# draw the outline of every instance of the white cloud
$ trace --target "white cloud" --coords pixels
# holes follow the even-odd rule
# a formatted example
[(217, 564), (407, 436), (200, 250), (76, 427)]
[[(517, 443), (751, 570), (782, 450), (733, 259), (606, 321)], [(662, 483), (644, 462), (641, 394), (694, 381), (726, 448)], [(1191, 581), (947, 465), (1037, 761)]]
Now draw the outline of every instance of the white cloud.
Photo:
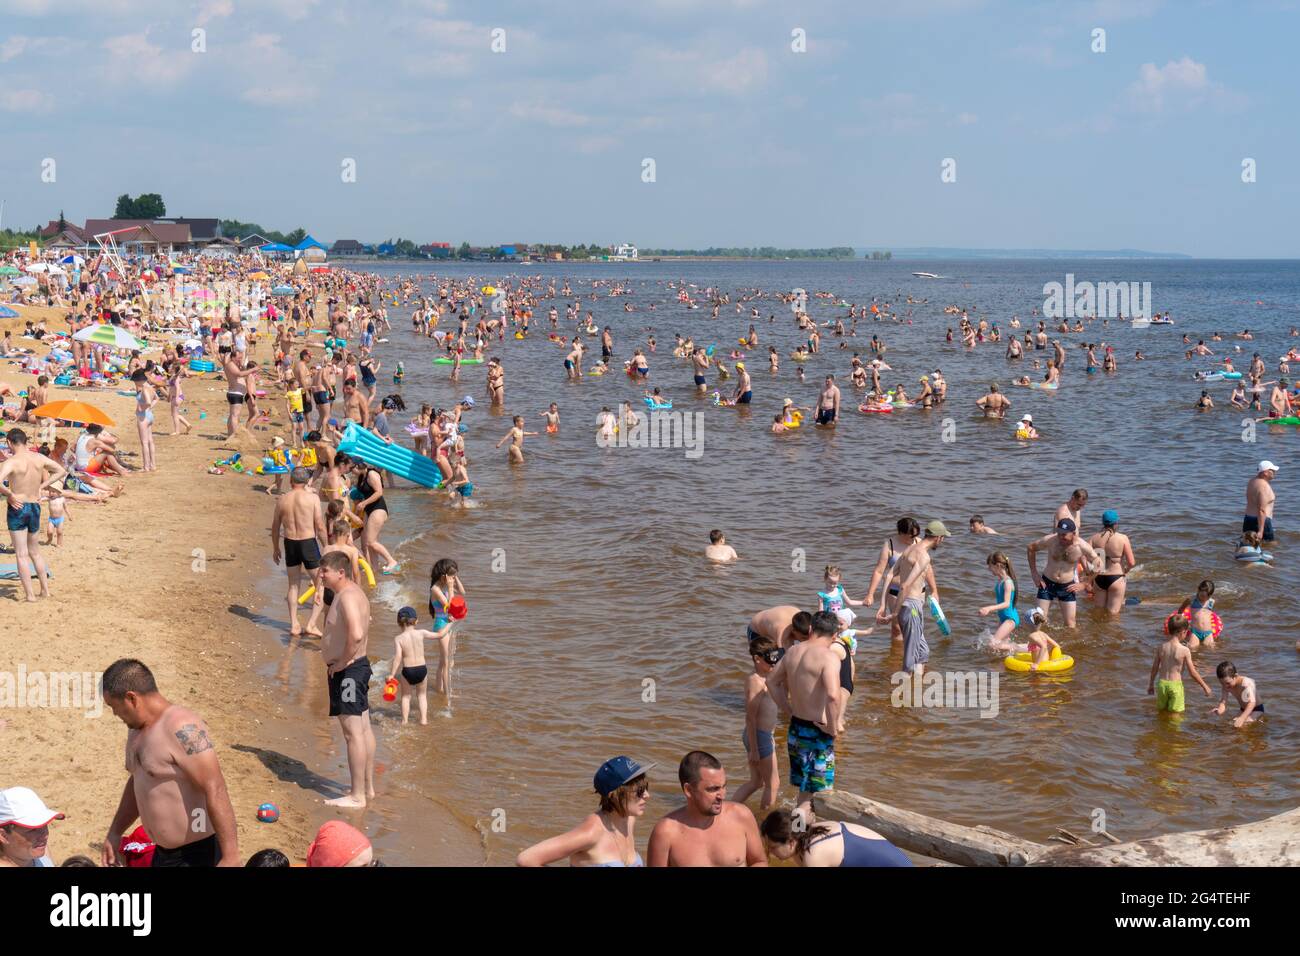
[(960, 125), (975, 125), (978, 121), (978, 115), (968, 112), (961, 112), (957, 118), (957, 123)]
[(587, 126), (591, 121), (591, 117), (559, 107), (549, 106), (539, 102), (524, 103), (516, 102), (509, 107), (510, 115), (519, 119), (536, 121), (555, 128), (570, 128)]
[(304, 19), (310, 15), (314, 8), (321, 0), (259, 0), (258, 7), (269, 8), (278, 13), (284, 18), (295, 21)]
[(577, 148), (580, 153), (587, 154), (594, 154), (607, 151), (617, 145), (619, 141), (614, 136), (596, 135), (581, 138), (578, 142)]
[(46, 112), (53, 108), (54, 100), (52, 96), (41, 91), (29, 89), (20, 90), (0, 90), (0, 110), (8, 112)]
[(1090, 15), (1098, 21), (1097, 26), (1104, 26), (1103, 20), (1115, 21), (1153, 16), (1162, 4), (1162, 0), (1094, 0), (1089, 9)]
[(1141, 112), (1161, 112), (1167, 108), (1189, 111), (1208, 103), (1220, 106), (1240, 104), (1244, 98), (1227, 92), (1222, 85), (1211, 81), (1205, 64), (1196, 62), (1187, 55), (1178, 60), (1170, 61), (1163, 67), (1158, 67), (1153, 63), (1144, 63), (1139, 69), (1138, 79), (1128, 88), (1128, 97), (1131, 108)]
[(205, 26), (213, 20), (228, 17), (234, 13), (234, 0), (203, 0), (196, 17), (196, 23), (200, 26)]
[(22, 54), (32, 43), (32, 38), (20, 35), (15, 35), (5, 39), (0, 45), (0, 62), (7, 62)]
[(768, 64), (766, 54), (759, 48), (745, 48), (732, 57), (718, 62), (706, 63), (701, 67), (701, 82), (706, 89), (735, 94), (744, 94), (765, 84), (767, 77)]
[(109, 54), (108, 66), (113, 77), (119, 80), (126, 76), (148, 82), (173, 83), (187, 75), (200, 58), (191, 52), (187, 41), (183, 47), (169, 50), (150, 42), (146, 33), (113, 36), (104, 40), (102, 46)]
[(252, 87), (245, 90), (241, 95), (241, 99), (253, 105), (274, 108), (286, 107), (314, 99), (317, 91), (313, 86), (294, 83), (276, 82), (274, 86)]

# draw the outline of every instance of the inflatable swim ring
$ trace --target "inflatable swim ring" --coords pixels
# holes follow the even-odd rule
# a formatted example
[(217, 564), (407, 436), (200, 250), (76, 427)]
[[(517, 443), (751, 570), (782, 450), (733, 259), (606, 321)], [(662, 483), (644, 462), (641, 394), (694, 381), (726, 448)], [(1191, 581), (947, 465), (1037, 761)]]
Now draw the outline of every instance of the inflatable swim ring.
[[(365, 558), (358, 556), (357, 560), (359, 566), (365, 577), (368, 587), (375, 588), (375, 579), (372, 568)], [(311, 585), (300, 596), (297, 604), (302, 605), (311, 600), (315, 593), (315, 586)]]
[(1031, 383), (1031, 387), (1036, 388), (1052, 390), (1056, 390), (1059, 387), (1058, 383)]
[(656, 403), (652, 397), (646, 396), (644, 400), (648, 408), (652, 410), (667, 410), (672, 409), (672, 404), (671, 400), (661, 403)]
[(1268, 563), (1273, 561), (1273, 554), (1261, 551), (1254, 553), (1236, 554), (1235, 557), (1237, 561), (1245, 563)]
[(1261, 419), (1262, 423), (1285, 425), (1300, 425), (1300, 417), (1292, 415), (1279, 418), (1269, 418)]
[(802, 412), (796, 410), (791, 413), (789, 418), (783, 420), (783, 425), (788, 429), (792, 429), (799, 428), (802, 422), (803, 418)]
[[(1211, 611), (1212, 625), (1211, 635), (1213, 639), (1217, 639), (1223, 630), (1223, 623), (1217, 612)], [(1163, 627), (1165, 635), (1169, 635), (1169, 623), (1178, 612), (1174, 612), (1165, 619)], [(1184, 619), (1191, 621), (1192, 611), (1189, 609), (1183, 612)]]
[[(1047, 661), (1038, 666), (1036, 673), (1056, 673), (1068, 670), (1074, 666), (1075, 662), (1071, 656), (1063, 654), (1059, 647), (1054, 647)], [(1018, 673), (1027, 673), (1032, 671), (1032, 655), (1026, 651), (1004, 658), (1004, 665), (1007, 670)]]
[(941, 633), (946, 636), (951, 634), (950, 626), (945, 615), (937, 601), (932, 595), (927, 595), (927, 604), (931, 615), (934, 619)]
[(1033, 440), (1036, 436), (1031, 435), (1028, 431), (1021, 429), (1017, 429), (1014, 436), (1019, 440)]
[(894, 409), (893, 405), (888, 403), (875, 405), (864, 403), (858, 407), (859, 412), (864, 413), (892, 413)]

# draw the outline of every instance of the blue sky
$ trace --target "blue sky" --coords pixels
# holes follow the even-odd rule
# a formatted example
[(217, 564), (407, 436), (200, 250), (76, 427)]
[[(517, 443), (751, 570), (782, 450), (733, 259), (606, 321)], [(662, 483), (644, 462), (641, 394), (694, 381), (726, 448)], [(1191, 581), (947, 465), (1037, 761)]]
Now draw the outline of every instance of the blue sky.
[[(1109, 0), (1061, 4), (930, 0), (791, 3), (770, 0), (638, 0), (634, 3), (291, 0), (0, 0), (0, 188), (6, 226), (110, 215), (119, 193), (161, 192), (171, 214), (252, 220), (286, 231), (300, 225), (322, 238), (633, 243), (646, 247), (727, 245), (1132, 248), (1227, 257), (1300, 257), (1296, 37), (1300, 35), (1300, 3)], [(1253, 157), (1258, 181), (1242, 183), (1241, 163)], [(945, 158), (956, 159), (956, 182), (940, 182)], [(55, 183), (40, 181), (44, 159), (55, 159)], [(356, 160), (356, 182), (342, 182), (343, 160)], [(1105, 29), (1106, 52), (1090, 50), (1097, 27)], [(205, 52), (192, 51), (194, 29), (206, 29)], [(655, 160), (655, 182), (641, 181), (645, 158)], [(493, 29), (504, 30), (505, 52), (492, 52)], [(806, 33), (806, 53), (791, 49), (796, 28)]]

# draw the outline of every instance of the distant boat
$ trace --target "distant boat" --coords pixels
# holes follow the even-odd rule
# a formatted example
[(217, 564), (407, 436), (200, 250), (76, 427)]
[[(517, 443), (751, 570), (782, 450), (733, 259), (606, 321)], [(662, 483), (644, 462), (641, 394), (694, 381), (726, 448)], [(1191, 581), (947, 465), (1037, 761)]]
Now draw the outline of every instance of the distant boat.
[(912, 275), (916, 277), (923, 278), (936, 279), (941, 278), (940, 276), (932, 273), (924, 272), (913, 272)]

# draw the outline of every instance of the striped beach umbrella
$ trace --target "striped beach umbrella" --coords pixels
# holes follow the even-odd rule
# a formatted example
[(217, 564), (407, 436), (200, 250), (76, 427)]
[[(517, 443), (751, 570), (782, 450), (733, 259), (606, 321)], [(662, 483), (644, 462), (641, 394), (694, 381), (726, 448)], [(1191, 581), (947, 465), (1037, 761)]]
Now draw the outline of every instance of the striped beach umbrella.
[(119, 348), (135, 350), (143, 350), (147, 347), (147, 343), (140, 341), (118, 326), (102, 324), (88, 327), (77, 332), (73, 337), (79, 341)]

